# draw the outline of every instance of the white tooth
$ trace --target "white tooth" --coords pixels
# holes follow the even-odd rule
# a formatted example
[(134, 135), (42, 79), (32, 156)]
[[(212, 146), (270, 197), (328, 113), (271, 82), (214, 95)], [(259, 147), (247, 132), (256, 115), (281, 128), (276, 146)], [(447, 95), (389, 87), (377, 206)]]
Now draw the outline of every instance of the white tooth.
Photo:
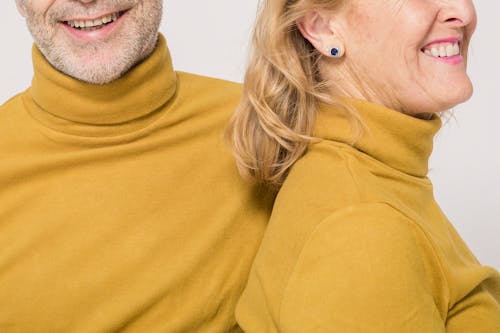
[(452, 46), (451, 44), (446, 47), (446, 56), (449, 57), (456, 55), (454, 54), (454, 50), (453, 45)]
[(439, 56), (441, 57), (445, 57), (446, 55), (446, 50), (444, 46), (441, 46), (439, 49)]
[(460, 48), (458, 43), (455, 43), (453, 47), (454, 51), (455, 56), (456, 55), (459, 55), (460, 53)]
[(435, 57), (438, 57), (440, 53), (439, 52), (437, 48), (435, 47), (434, 46), (431, 50), (431, 54)]
[(91, 28), (100, 26), (104, 24), (112, 22), (118, 18), (119, 17), (118, 13), (114, 13), (114, 14), (103, 17), (98, 19), (85, 21), (81, 20), (71, 21), (67, 21), (67, 24), (74, 28)]
[(428, 49), (427, 49), (423, 52), (428, 55), (432, 55), (431, 51)]

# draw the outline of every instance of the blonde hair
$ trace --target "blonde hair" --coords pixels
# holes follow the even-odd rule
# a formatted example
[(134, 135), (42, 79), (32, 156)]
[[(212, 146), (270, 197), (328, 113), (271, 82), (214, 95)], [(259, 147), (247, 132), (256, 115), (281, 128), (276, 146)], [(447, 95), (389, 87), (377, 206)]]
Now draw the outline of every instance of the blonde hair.
[(320, 76), (319, 61), (322, 56), (301, 34), (296, 22), (312, 10), (333, 10), (344, 1), (326, 0), (264, 0), (260, 5), (259, 12), (252, 40), (252, 51), (245, 77), (243, 98), (228, 128), (227, 137), (231, 144), (240, 171), (242, 175), (276, 187), (281, 186), (292, 165), (306, 152), (308, 144), (314, 140), (313, 134), (318, 103), (343, 104), (333, 98), (328, 91), (329, 86), (327, 81)]

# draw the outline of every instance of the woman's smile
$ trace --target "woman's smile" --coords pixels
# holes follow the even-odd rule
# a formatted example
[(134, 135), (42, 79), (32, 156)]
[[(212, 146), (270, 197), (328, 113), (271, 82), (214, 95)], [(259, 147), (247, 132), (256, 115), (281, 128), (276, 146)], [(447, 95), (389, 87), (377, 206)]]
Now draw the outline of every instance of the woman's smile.
[(475, 10), (471, 2), (462, 1), (445, 3), (428, 0), (406, 0), (402, 6), (400, 0), (381, 1), (373, 0), (346, 2), (345, 10), (330, 18), (333, 33), (338, 35), (345, 43), (346, 55), (344, 61), (336, 66), (329, 66), (328, 74), (333, 82), (338, 79), (339, 73), (346, 73), (342, 81), (354, 81), (355, 76), (360, 78), (358, 88), (348, 93), (352, 96), (361, 97), (409, 114), (428, 114), (447, 110), (467, 100), (472, 95), (472, 84), (466, 72), (469, 41), (475, 29), (477, 20)]

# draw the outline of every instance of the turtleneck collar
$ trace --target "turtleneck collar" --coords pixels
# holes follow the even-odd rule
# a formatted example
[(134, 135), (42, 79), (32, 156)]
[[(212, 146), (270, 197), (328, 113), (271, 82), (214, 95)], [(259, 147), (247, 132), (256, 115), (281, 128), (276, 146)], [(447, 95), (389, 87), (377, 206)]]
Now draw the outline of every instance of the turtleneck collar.
[(435, 115), (429, 120), (422, 120), (382, 106), (361, 100), (346, 100), (358, 113), (363, 125), (358, 132), (352, 122), (346, 115), (345, 111), (339, 107), (324, 105), (319, 106), (315, 136), (324, 139), (345, 143), (389, 166), (407, 174), (418, 177), (425, 177), (428, 172), (428, 163), (433, 147), (434, 137), (441, 127), (441, 119)]
[[(106, 128), (118, 127), (123, 124), (130, 131), (132, 122), (142, 122), (170, 100), (175, 93), (176, 87), (176, 75), (173, 69), (171, 58), (164, 38), (160, 33), (156, 48), (150, 56), (134, 67), (122, 77), (108, 84), (100, 85), (89, 84), (65, 75), (51, 66), (36, 46), (33, 46), (33, 55), (34, 75), (29, 92), (34, 105), (29, 109), (33, 116), (47, 125), (61, 129), (77, 129), (78, 134), (84, 135), (86, 129), (99, 127)], [(106, 133), (91, 133), (92, 136)]]

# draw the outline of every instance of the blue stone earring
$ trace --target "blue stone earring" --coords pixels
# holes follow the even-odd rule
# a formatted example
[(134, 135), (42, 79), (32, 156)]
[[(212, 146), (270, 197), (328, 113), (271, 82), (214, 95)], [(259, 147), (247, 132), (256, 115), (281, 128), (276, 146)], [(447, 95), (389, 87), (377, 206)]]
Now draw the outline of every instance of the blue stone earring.
[(339, 48), (335, 48), (335, 47), (330, 50), (330, 52), (331, 56), (337, 58), (341, 56), (341, 52), (340, 52)]

